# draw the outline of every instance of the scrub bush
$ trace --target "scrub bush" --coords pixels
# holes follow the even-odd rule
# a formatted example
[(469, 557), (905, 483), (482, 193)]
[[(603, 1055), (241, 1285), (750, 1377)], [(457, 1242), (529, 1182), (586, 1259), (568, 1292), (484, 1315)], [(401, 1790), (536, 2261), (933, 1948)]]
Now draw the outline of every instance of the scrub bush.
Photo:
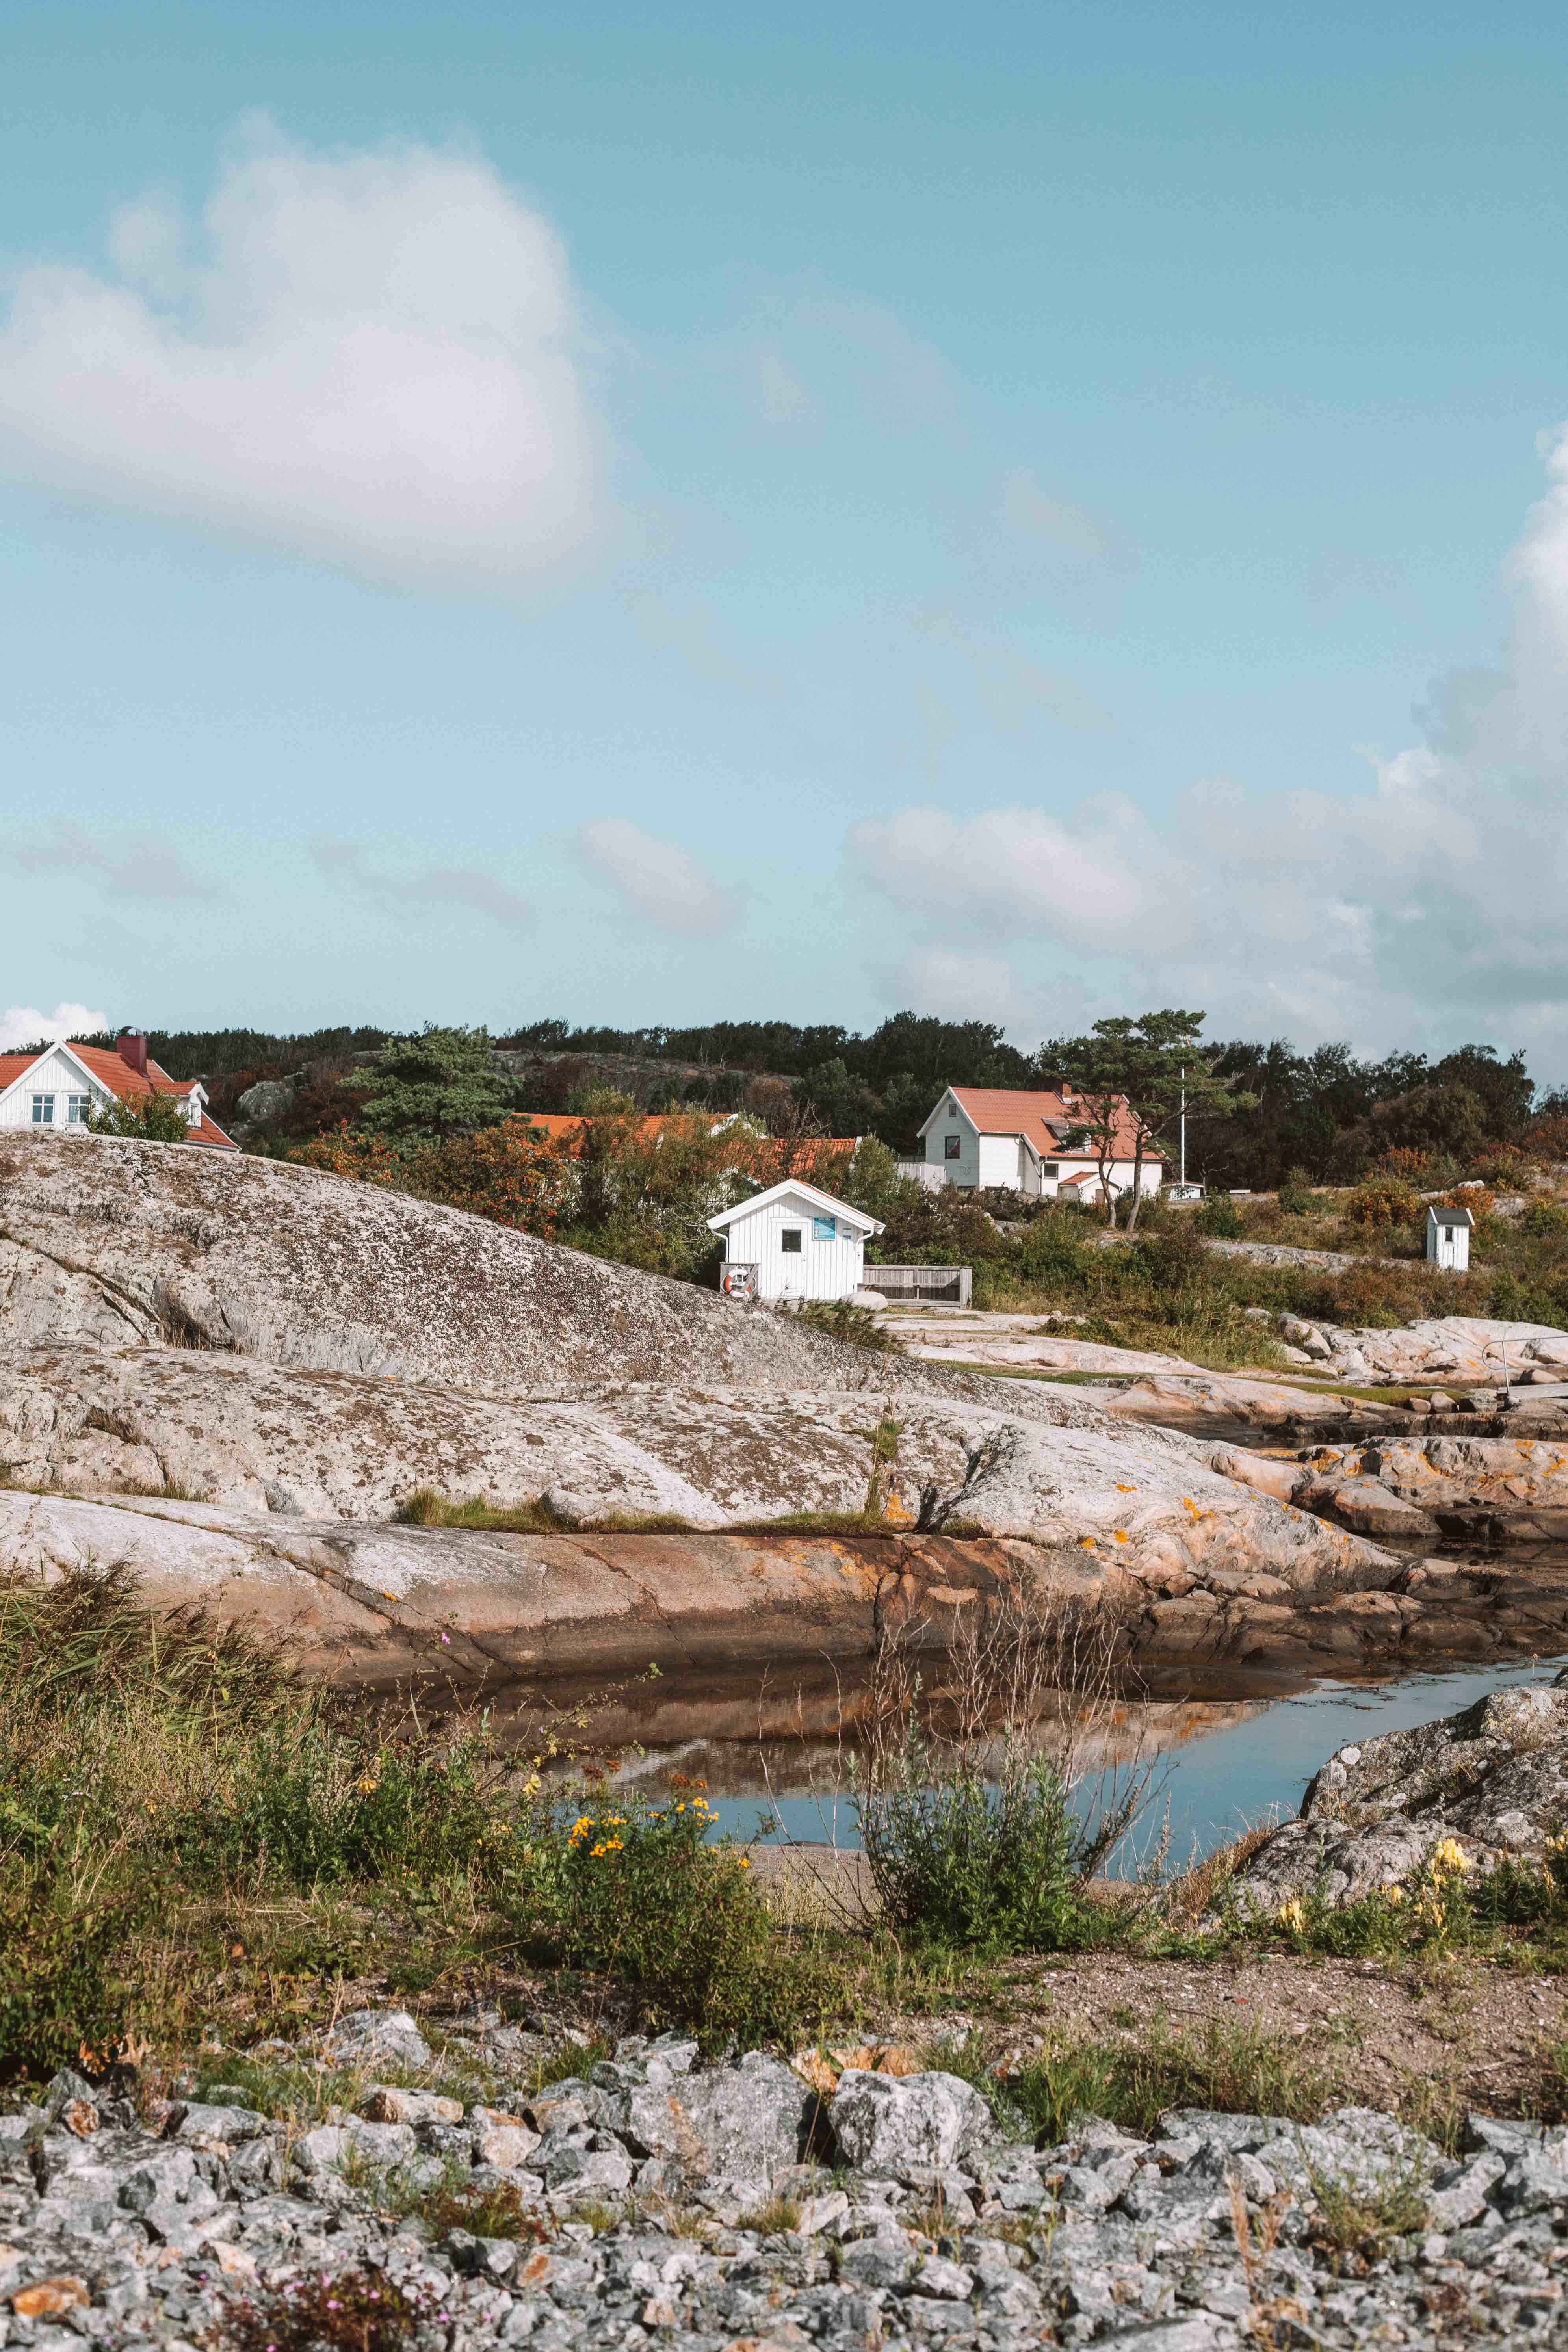
[(698, 2029), (706, 2042), (721, 2048), (736, 2037), (792, 2040), (832, 2007), (839, 1980), (812, 1949), (800, 1949), (773, 1925), (752, 1880), (751, 1858), (727, 1839), (710, 1843), (712, 1812), (699, 1785), (658, 1806), (638, 1793), (618, 1802), (596, 1801), (568, 1821), (555, 1805), (541, 1802), (501, 1905), (523, 1950), (541, 1958), (612, 1970), (639, 1986), (651, 2013)]

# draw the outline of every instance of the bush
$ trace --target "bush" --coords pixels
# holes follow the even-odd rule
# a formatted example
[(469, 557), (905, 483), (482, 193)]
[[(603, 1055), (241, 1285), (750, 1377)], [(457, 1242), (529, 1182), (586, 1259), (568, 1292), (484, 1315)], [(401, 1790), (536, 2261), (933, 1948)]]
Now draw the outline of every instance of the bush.
[(861, 1839), (884, 1918), (895, 1931), (943, 1948), (1058, 1949), (1086, 1941), (1089, 1927), (1081, 1896), (1080, 1837), (1062, 1778), (1043, 1756), (1020, 1758), (994, 1787), (977, 1769), (956, 1768), (933, 1754), (911, 1715), (907, 1730), (908, 1752), (895, 1780), (868, 1791), (858, 1802)]
[(1240, 1237), (1242, 1230), (1242, 1221), (1236, 1202), (1225, 1192), (1208, 1195), (1200, 1205), (1193, 1221), (1198, 1233), (1208, 1237), (1228, 1239)]
[(947, 1680), (956, 1720), (951, 1736), (939, 1745), (908, 1657), (891, 1639), (879, 1656), (872, 1702), (874, 1722), (862, 1792), (856, 1798), (862, 1843), (884, 1917), (895, 1932), (940, 1948), (1025, 1950), (1068, 1948), (1090, 1940), (1097, 1929), (1082, 1889), (1143, 1808), (1148, 1775), (1136, 1771), (1124, 1785), (1102, 1776), (1095, 1800), (1079, 1811), (1072, 1803), (1076, 1776), (1071, 1739), (1053, 1753), (1041, 1744), (1037, 1725), (1055, 1686), (1078, 1686), (1080, 1704), (1105, 1682), (1106, 1652), (1084, 1647), (1077, 1620), (1020, 1601), (999, 1605), (983, 1619), (964, 1613), (955, 1632)]
[(506, 1914), (524, 1949), (549, 1959), (613, 1970), (639, 1986), (652, 2011), (668, 2021), (696, 2027), (708, 2043), (721, 2047), (736, 2037), (792, 2040), (830, 2007), (837, 1983), (811, 1952), (797, 1952), (773, 1925), (752, 1882), (751, 1859), (728, 1840), (708, 1843), (712, 1816), (700, 1785), (658, 1807), (639, 1793), (619, 1802), (595, 1801), (568, 1822), (552, 1803), (537, 1808), (525, 1849), (502, 1898)]
[(1319, 1207), (1310, 1172), (1298, 1165), (1288, 1171), (1279, 1189), (1279, 1204), (1281, 1211), (1288, 1215), (1311, 1214)]
[(1518, 1221), (1517, 1232), (1531, 1238), (1546, 1238), (1568, 1234), (1568, 1204), (1556, 1200), (1537, 1200), (1528, 1205)]
[(1373, 1172), (1366, 1177), (1351, 1193), (1342, 1212), (1348, 1223), (1364, 1229), (1378, 1230), (1412, 1223), (1421, 1213), (1421, 1204), (1410, 1184), (1401, 1177)]
[(89, 1114), (88, 1124), (91, 1133), (121, 1137), (146, 1141), (188, 1144), (192, 1130), (175, 1097), (152, 1090), (147, 1095), (118, 1099)]

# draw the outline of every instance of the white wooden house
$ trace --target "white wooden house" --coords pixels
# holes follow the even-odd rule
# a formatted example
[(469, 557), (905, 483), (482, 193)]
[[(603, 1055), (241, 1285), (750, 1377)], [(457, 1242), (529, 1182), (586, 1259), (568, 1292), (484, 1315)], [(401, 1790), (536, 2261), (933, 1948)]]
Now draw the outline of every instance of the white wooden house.
[[(925, 1166), (939, 1171), (936, 1180), (966, 1190), (996, 1186), (1032, 1195), (1102, 1202), (1100, 1170), (1097, 1151), (1081, 1140), (1069, 1149), (1067, 1142), (1083, 1116), (1070, 1089), (1061, 1092), (950, 1087), (920, 1129)], [(1130, 1110), (1119, 1117), (1115, 1155), (1109, 1167), (1110, 1191), (1118, 1195), (1131, 1191), (1135, 1168), (1135, 1126)], [(1146, 1150), (1139, 1178), (1141, 1194), (1158, 1192), (1165, 1172), (1163, 1157)]]
[(1470, 1210), (1432, 1203), (1427, 1210), (1425, 1255), (1427, 1261), (1453, 1270), (1467, 1271), (1468, 1266), (1469, 1239), (1474, 1221)]
[(58, 1041), (36, 1054), (0, 1054), (0, 1129), (24, 1129), (36, 1133), (88, 1135), (89, 1118), (117, 1099), (129, 1100), (155, 1091), (174, 1097), (185, 1118), (192, 1144), (228, 1151), (238, 1148), (206, 1112), (207, 1096), (198, 1081), (172, 1079), (148, 1054), (146, 1039), (140, 1032), (121, 1032), (112, 1051)]
[(865, 1242), (884, 1230), (883, 1223), (799, 1179), (790, 1178), (707, 1220), (710, 1229), (721, 1237), (726, 1250), (722, 1286), (728, 1293), (766, 1301), (847, 1299), (862, 1285)]

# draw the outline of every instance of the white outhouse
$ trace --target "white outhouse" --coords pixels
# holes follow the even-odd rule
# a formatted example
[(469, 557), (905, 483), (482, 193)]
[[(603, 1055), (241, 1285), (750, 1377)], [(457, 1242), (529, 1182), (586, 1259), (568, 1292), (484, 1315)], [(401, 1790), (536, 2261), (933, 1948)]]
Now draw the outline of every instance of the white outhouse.
[(1468, 1271), (1469, 1239), (1474, 1219), (1468, 1209), (1434, 1204), (1427, 1208), (1425, 1258), (1441, 1266), (1459, 1271)]
[(885, 1229), (880, 1222), (798, 1179), (789, 1178), (708, 1220), (709, 1228), (722, 1238), (726, 1251), (721, 1286), (729, 1294), (765, 1300), (837, 1300), (847, 1298), (862, 1285), (865, 1241)]

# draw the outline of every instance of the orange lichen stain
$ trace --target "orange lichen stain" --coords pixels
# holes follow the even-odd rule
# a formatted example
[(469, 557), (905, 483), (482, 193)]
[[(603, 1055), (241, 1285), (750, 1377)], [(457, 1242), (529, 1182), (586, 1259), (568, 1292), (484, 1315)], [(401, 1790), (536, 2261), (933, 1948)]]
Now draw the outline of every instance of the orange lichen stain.
[(1116, 1481), (1117, 1491), (1124, 1493), (1132, 1493), (1137, 1491), (1136, 1486)]
[(1114, 1533), (1114, 1539), (1117, 1543), (1123, 1544), (1127, 1543), (1130, 1539), (1126, 1530), (1117, 1529)]
[(1079, 1538), (1078, 1543), (1079, 1548), (1091, 1549), (1095, 1547), (1096, 1538), (1086, 1535)]

